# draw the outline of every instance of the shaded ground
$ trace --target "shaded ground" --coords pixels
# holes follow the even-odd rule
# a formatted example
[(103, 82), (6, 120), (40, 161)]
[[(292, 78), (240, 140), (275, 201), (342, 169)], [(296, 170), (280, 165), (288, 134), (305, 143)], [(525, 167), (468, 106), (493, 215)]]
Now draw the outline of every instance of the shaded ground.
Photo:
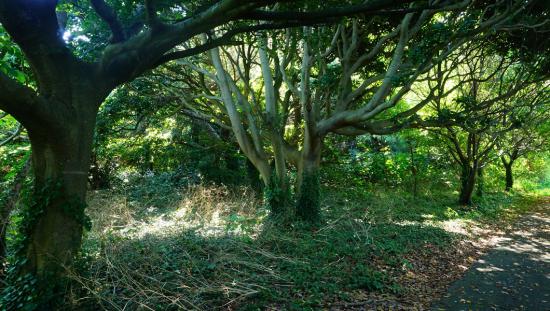
[(543, 207), (538, 198), (497, 193), (488, 195), (473, 209), (461, 209), (455, 205), (453, 193), (441, 192), (412, 200), (408, 194), (348, 189), (331, 192), (325, 197), (323, 205), (326, 222), (316, 228), (297, 223), (293, 229), (265, 226), (264, 215), (257, 207), (260, 203), (247, 194), (246, 189), (231, 189), (224, 187), (199, 186), (183, 191), (173, 199), (167, 192), (148, 194), (142, 191), (98, 192), (90, 196), (89, 213), (95, 224), (84, 240), (82, 269), (70, 274), (79, 289), (69, 303), (76, 310), (335, 310), (427, 310), (434, 300), (445, 294), (449, 285), (462, 277), (471, 266), (498, 242), (514, 219), (535, 207)]
[(506, 237), (501, 239), (497, 246), (476, 262), (461, 279), (452, 284), (444, 297), (433, 305), (432, 310), (550, 310), (550, 214), (548, 201), (543, 210), (520, 219)]

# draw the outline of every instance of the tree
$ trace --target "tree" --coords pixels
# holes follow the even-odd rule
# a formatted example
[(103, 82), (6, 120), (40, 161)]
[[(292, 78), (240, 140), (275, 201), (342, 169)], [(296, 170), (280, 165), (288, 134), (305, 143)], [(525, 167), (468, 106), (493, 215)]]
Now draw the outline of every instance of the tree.
[[(443, 141), (451, 157), (460, 167), (461, 185), (458, 203), (465, 205), (472, 205), (472, 197), (478, 178), (482, 178), (483, 167), (489, 162), (491, 153), (498, 142), (506, 133), (517, 127), (517, 119), (527, 111), (531, 111), (538, 102), (533, 102), (527, 99), (539, 96), (540, 89), (538, 83), (545, 78), (537, 75), (531, 66), (523, 64), (514, 58), (502, 57), (492, 53), (490, 49), (481, 48), (467, 51), (454, 61), (462, 65), (450, 70), (446, 70), (446, 63), (438, 67), (433, 76), (428, 82), (437, 85), (438, 91), (450, 94), (443, 101), (440, 97), (430, 105), (436, 117), (441, 123), (446, 125), (431, 130)], [(478, 192), (483, 193), (483, 180), (479, 180)]]
[[(175, 66), (166, 66), (165, 69), (135, 80), (116, 90), (101, 108), (98, 116), (90, 176), (90, 182), (93, 187), (102, 184), (107, 187), (111, 175), (115, 172), (117, 167), (131, 167), (144, 176), (151, 173), (169, 173), (177, 183), (195, 180), (199, 177), (205, 181), (219, 183), (232, 184), (240, 182), (241, 175), (239, 171), (240, 165), (244, 163), (238, 155), (238, 147), (231, 134), (230, 130), (200, 118), (180, 104), (180, 99), (161, 86), (167, 80), (173, 81), (170, 69)], [(190, 95), (200, 93), (193, 89), (189, 88), (184, 91)]]
[[(305, 27), (298, 31), (274, 32), (258, 34), (259, 40), (244, 38), (233, 47), (212, 49), (208, 57), (190, 60), (202, 81), (209, 80), (214, 83), (203, 83), (205, 97), (188, 101), (187, 109), (194, 109), (204, 117), (231, 127), (243, 152), (257, 168), (267, 188), (281, 189), (275, 193), (287, 196), (288, 189), (287, 169), (292, 166), (297, 169), (297, 183), (295, 187), (297, 193), (295, 213), (304, 220), (319, 219), (319, 183), (318, 176), (323, 142), (328, 134), (355, 136), (365, 134), (386, 134), (423, 123), (418, 112), (437, 96), (441, 98), (448, 94), (431, 92), (421, 100), (405, 108), (396, 106), (423, 75), (446, 58), (455, 57), (458, 49), (466, 43), (492, 35), (492, 31), (507, 25), (514, 16), (495, 12), (490, 17), (479, 19), (480, 8), (451, 3), (435, 9), (427, 9), (398, 16), (380, 17), (370, 20), (358, 19), (346, 20), (334, 27)], [(284, 208), (271, 206), (276, 211), (289, 212)], [(278, 204), (287, 204), (288, 199), (277, 199)], [(270, 165), (271, 160), (274, 164), (274, 174)]]
[(549, 101), (549, 93), (548, 91), (549, 85), (546, 83), (541, 85), (537, 93), (526, 99), (530, 101), (530, 109), (515, 122), (519, 123), (517, 128), (507, 133), (498, 141), (497, 146), (499, 156), (505, 170), (505, 190), (508, 191), (512, 190), (514, 183), (513, 170), (513, 166), (516, 161), (532, 152), (543, 151), (548, 148), (548, 137), (550, 134), (547, 122), (550, 118), (548, 105)]
[[(65, 10), (56, 11), (60, 2), (56, 0), (35, 1), (31, 0), (12, 1), (2, 0), (0, 4), (0, 22), (15, 43), (20, 47), (31, 70), (36, 85), (23, 85), (4, 71), (0, 71), (0, 108), (15, 117), (28, 131), (32, 147), (32, 157), (35, 185), (34, 204), (29, 208), (23, 234), (26, 238), (19, 254), (25, 259), (20, 261), (18, 275), (38, 279), (36, 288), (41, 298), (40, 306), (47, 309), (53, 293), (57, 294), (63, 290), (56, 284), (80, 247), (82, 232), (86, 224), (85, 207), (86, 184), (92, 147), (95, 122), (99, 107), (113, 89), (168, 61), (196, 54), (227, 42), (236, 34), (250, 31), (324, 22), (350, 14), (376, 15), (382, 13), (399, 14), (418, 9), (408, 5), (409, 1), (378, 1), (356, 4), (346, 1), (343, 6), (318, 6), (315, 0), (304, 11), (305, 3), (299, 2), (265, 0), (261, 1), (225, 0), (214, 2), (190, 1), (186, 3), (147, 1), (141, 10), (136, 10), (137, 21), (130, 21), (132, 28), (119, 20), (117, 12), (102, 0), (91, 0), (89, 5), (71, 1), (63, 2)], [(111, 33), (110, 38), (101, 33), (93, 38), (100, 41), (97, 48), (89, 53), (78, 48), (78, 41), (69, 44), (63, 39), (71, 25), (89, 26), (91, 15), (100, 17)], [(192, 37), (213, 30), (220, 31), (219, 37), (193, 47)], [(495, 12), (491, 23), (505, 22), (505, 15)], [(71, 10), (81, 10), (84, 14), (70, 16)], [(519, 1), (510, 8), (523, 7), (525, 3)], [(119, 7), (134, 8), (129, 1)], [(168, 18), (164, 21), (157, 13), (161, 12)]]

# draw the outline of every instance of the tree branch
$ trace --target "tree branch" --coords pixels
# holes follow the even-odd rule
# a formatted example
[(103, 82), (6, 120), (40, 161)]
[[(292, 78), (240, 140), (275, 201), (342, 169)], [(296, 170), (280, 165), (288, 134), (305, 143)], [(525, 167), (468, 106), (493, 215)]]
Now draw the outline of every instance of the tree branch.
[(290, 22), (286, 23), (261, 24), (236, 28), (229, 30), (219, 37), (212, 39), (201, 45), (184, 50), (176, 51), (165, 54), (158, 59), (152, 67), (155, 68), (169, 61), (193, 56), (223, 45), (231, 45), (242, 44), (242, 42), (233, 40), (233, 37), (242, 33), (248, 33), (266, 30), (271, 30), (289, 28), (310, 25), (310, 22)]
[(112, 33), (112, 43), (118, 43), (124, 41), (126, 38), (121, 23), (120, 23), (114, 10), (110, 7), (108, 5), (104, 0), (91, 0), (92, 7), (96, 12), (108, 25)]
[(18, 123), (18, 125), (15, 131), (8, 137), (5, 140), (1, 141), (0, 142), (0, 147), (1, 147), (9, 143), (16, 138), (20, 134), (22, 130), (22, 126), (21, 123)]
[(347, 16), (358, 15), (374, 14), (378, 15), (383, 14), (404, 14), (429, 9), (433, 9), (436, 7), (408, 8), (401, 8), (391, 9), (414, 1), (412, 0), (396, 0), (392, 1), (382, 0), (376, 0), (357, 5), (352, 5), (309, 12), (286, 11), (286, 12), (278, 11), (254, 10), (244, 15), (244, 19), (271, 21), (290, 21), (327, 22), (327, 19), (334, 19)]
[(153, 29), (158, 28), (162, 26), (162, 22), (159, 19), (157, 15), (155, 4), (155, 0), (145, 0), (146, 13), (146, 17), (148, 25)]
[(7, 76), (7, 75), (0, 71), (0, 109), (10, 114), (27, 127), (28, 127), (28, 123), (31, 119), (35, 119), (38, 114), (45, 112), (43, 109), (42, 100), (35, 92), (35, 91), (21, 84)]

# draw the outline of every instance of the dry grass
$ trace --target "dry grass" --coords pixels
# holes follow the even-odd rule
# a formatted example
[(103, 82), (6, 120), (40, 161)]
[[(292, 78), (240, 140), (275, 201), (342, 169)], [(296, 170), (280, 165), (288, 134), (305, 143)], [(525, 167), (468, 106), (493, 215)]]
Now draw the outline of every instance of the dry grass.
[(180, 201), (176, 215), (184, 217), (186, 221), (196, 225), (207, 225), (214, 228), (220, 228), (226, 225), (227, 216), (236, 215), (243, 217), (258, 217), (258, 209), (261, 205), (260, 201), (254, 193), (248, 187), (231, 188), (224, 186), (210, 186), (198, 185), (189, 188), (182, 200)]
[[(161, 209), (155, 206), (153, 199), (144, 204), (139, 202), (129, 202), (126, 196), (117, 192), (109, 191), (97, 191), (90, 194), (87, 211), (93, 222), (93, 228), (90, 235), (102, 235), (108, 233), (136, 236), (140, 237), (149, 233), (168, 233), (175, 229), (191, 229), (201, 230), (201, 234), (226, 233), (232, 215), (236, 219), (259, 217), (258, 209), (261, 205), (260, 201), (248, 187), (230, 188), (226, 186), (197, 185), (188, 188), (168, 204), (168, 208)], [(232, 233), (238, 233), (239, 228), (233, 228)]]
[[(248, 310), (274, 310), (287, 309), (293, 304), (315, 309), (332, 306), (337, 310), (351, 310), (383, 305), (412, 310), (426, 307), (450, 282), (461, 274), (485, 246), (471, 243), (483, 233), (474, 230), (473, 222), (484, 215), (470, 215), (470, 211), (448, 210), (453, 195), (413, 199), (401, 193), (388, 194), (384, 191), (373, 192), (342, 190), (326, 191), (323, 206), (326, 222), (316, 227), (297, 227), (285, 230), (263, 226), (265, 214), (260, 208), (260, 201), (248, 189), (198, 185), (180, 192), (167, 205), (157, 204), (154, 196), (142, 201), (135, 197), (130, 202), (124, 193), (107, 191), (93, 193), (90, 197), (89, 212), (94, 224), (92, 231), (87, 234), (80, 268), (69, 273), (76, 284), (71, 304), (78, 310), (231, 310), (244, 308)], [(401, 287), (400, 293), (393, 292), (394, 285)], [(485, 207), (491, 216), (494, 209)]]
[[(93, 310), (99, 307), (108, 310), (200, 310), (215, 308), (226, 309), (248, 297), (259, 293), (262, 285), (241, 276), (252, 272), (259, 278), (272, 280), (275, 286), (288, 286), (288, 282), (281, 278), (272, 268), (262, 264), (273, 260), (291, 260), (251, 246), (248, 242), (234, 237), (243, 231), (242, 226), (234, 224), (235, 220), (260, 219), (257, 209), (259, 205), (258, 199), (246, 188), (231, 189), (223, 186), (195, 186), (190, 188), (167, 210), (160, 211), (148, 202), (149, 206), (130, 204), (124, 195), (108, 191), (95, 192), (90, 195), (88, 211), (93, 223), (93, 228), (87, 235), (84, 245), (85, 255), (82, 261), (86, 266), (78, 271), (70, 271), (70, 276), (80, 289), (74, 293), (71, 303), (74, 307), (83, 310)], [(259, 232), (259, 222), (253, 222), (245, 230)]]

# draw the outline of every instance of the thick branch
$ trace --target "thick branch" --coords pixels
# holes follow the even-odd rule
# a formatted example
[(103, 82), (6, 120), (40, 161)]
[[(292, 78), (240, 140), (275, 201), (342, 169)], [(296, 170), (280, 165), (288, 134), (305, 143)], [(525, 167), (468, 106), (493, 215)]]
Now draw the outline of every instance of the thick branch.
[(116, 15), (113, 9), (109, 7), (107, 3), (103, 0), (91, 0), (92, 7), (96, 12), (108, 25), (112, 33), (112, 43), (116, 43), (124, 41), (125, 39), (123, 28)]
[(162, 24), (157, 15), (155, 4), (155, 0), (145, 0), (146, 13), (147, 23), (153, 28), (157, 28), (161, 26)]
[(10, 114), (26, 126), (31, 119), (35, 119), (38, 114), (45, 112), (43, 110), (42, 99), (31, 89), (21, 84), (10, 78), (1, 71), (0, 72), (0, 109)]
[(315, 21), (317, 22), (322, 21), (326, 22), (329, 19), (339, 18), (347, 16), (357, 15), (374, 14), (378, 15), (383, 14), (404, 14), (421, 10), (427, 9), (426, 7), (422, 8), (402, 8), (390, 9), (412, 2), (412, 0), (396, 0), (392, 1), (382, 0), (377, 0), (357, 5), (341, 6), (343, 7), (326, 9), (312, 12), (303, 12), (291, 11), (283, 12), (258, 10), (254, 10), (249, 13), (245, 14), (244, 18), (253, 20), (276, 21)]
[(107, 87), (111, 88), (132, 79), (159, 64), (159, 59), (167, 52), (176, 46), (202, 33), (206, 33), (219, 26), (236, 19), (245, 12), (258, 6), (258, 1), (230, 0), (223, 0), (207, 9), (180, 22), (157, 29), (149, 29), (144, 31), (121, 44), (112, 45), (106, 48), (102, 57), (101, 66)]

